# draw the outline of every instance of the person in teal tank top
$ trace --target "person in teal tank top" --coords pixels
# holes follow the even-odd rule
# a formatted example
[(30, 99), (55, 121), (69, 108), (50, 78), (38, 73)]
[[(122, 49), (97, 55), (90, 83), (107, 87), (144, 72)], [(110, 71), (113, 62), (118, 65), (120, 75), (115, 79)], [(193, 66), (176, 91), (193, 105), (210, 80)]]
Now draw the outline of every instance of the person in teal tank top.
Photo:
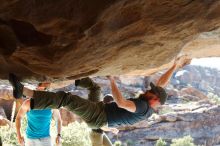
[(27, 123), (26, 134), (27, 138), (32, 139), (36, 139), (40, 138), (49, 137), (50, 135), (50, 126), (52, 115), (52, 110), (50, 109), (47, 109), (43, 110), (31, 110), (26, 113), (27, 115)]
[[(18, 141), (21, 146), (52, 146), (52, 143), (50, 135), (50, 126), (52, 117), (56, 120), (57, 126), (57, 132), (56, 143), (59, 144), (61, 143), (61, 134), (60, 136), (61, 130), (61, 125), (62, 123), (60, 115), (59, 110), (46, 109), (42, 110), (31, 110), (29, 105), (27, 103), (27, 99), (22, 105), (20, 108), (16, 117), (16, 125), (17, 135)], [(20, 131), (21, 124), (21, 120), (25, 115), (26, 114), (27, 115), (27, 119), (26, 136), (25, 141)], [(40, 83), (37, 89), (38, 90), (43, 90), (51, 84), (47, 83)]]

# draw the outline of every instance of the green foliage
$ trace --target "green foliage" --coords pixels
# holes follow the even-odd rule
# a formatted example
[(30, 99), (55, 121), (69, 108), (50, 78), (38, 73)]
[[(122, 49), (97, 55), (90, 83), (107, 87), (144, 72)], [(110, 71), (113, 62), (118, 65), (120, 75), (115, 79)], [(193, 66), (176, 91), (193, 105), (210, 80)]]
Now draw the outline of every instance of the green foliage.
[(210, 102), (216, 104), (220, 105), (220, 97), (219, 97), (213, 93), (209, 92), (207, 96)]
[(9, 126), (2, 126), (4, 127), (0, 127), (0, 136), (2, 139), (3, 146), (5, 144), (12, 144), (14, 146), (18, 146), (16, 136), (15, 128), (11, 129), (10, 128)]
[[(5, 144), (3, 145), (10, 144), (14, 146), (19, 146), (17, 140), (17, 136), (15, 126), (14, 124), (13, 127), (6, 126), (0, 127), (0, 136), (2, 139), (2, 143)], [(23, 121), (22, 119), (21, 128), (22, 134), (24, 135), (25, 128), (27, 124), (27, 121), (25, 117)]]
[(156, 146), (166, 146), (167, 144), (165, 141), (160, 138), (158, 141), (157, 139)]
[[(89, 132), (90, 130), (86, 124), (84, 123), (81, 124), (77, 122), (74, 122), (65, 127), (62, 127), (62, 145), (65, 146), (87, 146), (91, 145), (91, 142), (89, 136)], [(51, 136), (55, 137), (56, 135), (56, 128), (52, 128), (54, 129), (51, 129)]]
[(115, 140), (114, 146), (122, 146), (122, 142), (118, 140), (116, 142)]
[(126, 142), (127, 146), (135, 146), (135, 141), (133, 140), (128, 139), (127, 141), (126, 139)]
[(195, 144), (193, 142), (193, 138), (190, 136), (185, 136), (185, 137), (177, 139), (173, 139), (172, 142), (173, 143), (169, 146), (195, 146)]

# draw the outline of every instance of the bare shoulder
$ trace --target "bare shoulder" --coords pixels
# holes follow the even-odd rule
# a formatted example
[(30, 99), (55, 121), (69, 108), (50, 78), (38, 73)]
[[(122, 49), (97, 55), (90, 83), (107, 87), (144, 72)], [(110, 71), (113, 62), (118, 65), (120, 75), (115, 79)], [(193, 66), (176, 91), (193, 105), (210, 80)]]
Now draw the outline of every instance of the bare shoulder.
[(60, 113), (59, 109), (52, 109), (53, 118), (54, 117), (60, 117)]
[(21, 107), (22, 108), (27, 110), (28, 112), (30, 109), (30, 99), (28, 99), (24, 101)]
[(26, 106), (30, 105), (30, 99), (28, 99), (24, 101), (23, 104)]
[(30, 111), (30, 100), (28, 99), (26, 100), (25, 100), (18, 111), (18, 113), (16, 117), (16, 120), (18, 117), (18, 119), (23, 117), (25, 114), (26, 113), (29, 111)]
[(55, 114), (59, 113), (59, 109), (52, 109), (53, 114)]

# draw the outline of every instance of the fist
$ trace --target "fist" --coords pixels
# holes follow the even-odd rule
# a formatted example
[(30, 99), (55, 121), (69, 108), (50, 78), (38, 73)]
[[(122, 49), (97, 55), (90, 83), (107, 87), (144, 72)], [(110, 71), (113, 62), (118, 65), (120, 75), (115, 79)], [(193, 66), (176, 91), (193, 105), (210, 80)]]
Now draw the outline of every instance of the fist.
[(111, 129), (112, 133), (115, 133), (113, 134), (117, 135), (119, 131), (117, 128), (113, 128)]
[(18, 143), (21, 145), (19, 146), (24, 146), (24, 137), (20, 136), (19, 138), (18, 136)]
[(56, 138), (56, 143), (57, 145), (61, 144), (61, 138), (62, 137), (58, 136)]
[(187, 55), (184, 55), (180, 56), (176, 58), (174, 63), (176, 64), (178, 68), (181, 68), (186, 65), (190, 64), (190, 63), (192, 59)]

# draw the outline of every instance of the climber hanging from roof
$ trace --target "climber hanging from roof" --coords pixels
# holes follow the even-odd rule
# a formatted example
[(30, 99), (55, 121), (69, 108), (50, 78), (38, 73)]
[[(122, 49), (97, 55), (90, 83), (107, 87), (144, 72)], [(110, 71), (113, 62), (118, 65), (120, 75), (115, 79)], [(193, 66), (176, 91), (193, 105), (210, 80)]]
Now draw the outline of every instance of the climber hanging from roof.
[[(114, 127), (125, 125), (130, 125), (145, 119), (150, 116), (151, 116), (154, 111), (157, 111), (160, 106), (166, 102), (167, 95), (164, 88), (168, 83), (171, 77), (175, 70), (180, 68), (187, 64), (189, 64), (191, 60), (188, 56), (185, 55), (175, 59), (174, 63), (171, 68), (167, 71), (161, 76), (156, 84), (150, 83), (151, 90), (147, 90), (145, 93), (140, 95), (139, 98), (135, 98), (125, 99), (119, 90), (115, 82), (114, 78), (109, 76), (108, 79), (110, 80), (112, 91), (113, 97), (115, 102), (112, 102), (108, 104), (104, 104), (103, 102), (93, 102), (72, 94), (61, 91), (55, 93), (46, 91), (37, 91), (29, 89), (25, 87), (20, 82), (15, 75), (11, 74), (9, 76), (9, 80), (13, 87), (13, 94), (16, 99), (21, 98), (23, 94), (28, 97), (33, 97), (29, 100), (31, 109), (39, 109), (52, 108), (56, 109), (62, 107), (66, 108), (82, 118), (91, 128), (100, 128), (106, 131), (111, 131), (117, 134), (117, 130)], [(86, 79), (77, 80), (75, 83), (76, 85), (83, 86), (95, 92), (100, 92), (100, 87), (95, 83), (91, 80), (87, 78), (87, 84), (83, 85), (82, 81)]]

